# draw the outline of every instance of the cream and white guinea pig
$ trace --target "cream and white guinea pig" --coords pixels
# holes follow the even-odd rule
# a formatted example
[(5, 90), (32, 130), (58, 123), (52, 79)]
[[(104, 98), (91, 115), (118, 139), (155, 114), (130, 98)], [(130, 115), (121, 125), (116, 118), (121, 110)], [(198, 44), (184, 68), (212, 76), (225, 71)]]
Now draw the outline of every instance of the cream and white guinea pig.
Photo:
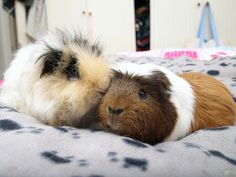
[(11, 63), (4, 76), (4, 83), (0, 97), (0, 101), (12, 107), (21, 112), (29, 114), (37, 118), (45, 124), (54, 125), (63, 125), (82, 126), (80, 121), (87, 123), (87, 120), (81, 121), (87, 116), (95, 117), (98, 103), (107, 89), (110, 83), (110, 79), (112, 75), (111, 68), (102, 55), (102, 51), (99, 42), (91, 43), (77, 31), (61, 30), (57, 29), (35, 43), (22, 48), (17, 52), (15, 58)]
[(140, 65), (128, 63), (122, 63), (116, 67), (117, 71), (112, 80), (109, 89), (100, 103), (98, 113), (103, 126), (109, 131), (136, 139), (147, 143), (154, 144), (163, 141), (179, 139), (197, 130), (209, 127), (217, 127), (221, 126), (232, 125), (236, 118), (236, 105), (229, 91), (222, 83), (211, 77), (205, 74), (199, 73), (188, 73), (177, 75), (166, 69), (157, 65), (147, 64)]

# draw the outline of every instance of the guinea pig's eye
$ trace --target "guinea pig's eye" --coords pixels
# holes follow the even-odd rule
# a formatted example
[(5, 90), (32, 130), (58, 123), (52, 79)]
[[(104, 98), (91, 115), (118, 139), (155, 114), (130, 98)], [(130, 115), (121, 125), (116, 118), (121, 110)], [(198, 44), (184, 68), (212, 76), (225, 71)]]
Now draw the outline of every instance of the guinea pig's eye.
[(77, 64), (77, 60), (76, 58), (72, 56), (71, 60), (69, 64), (66, 68), (64, 72), (67, 76), (67, 78), (71, 80), (78, 79), (80, 78), (79, 70), (76, 65)]
[(138, 93), (140, 99), (146, 99), (147, 98), (147, 94), (145, 90), (144, 89), (140, 89)]

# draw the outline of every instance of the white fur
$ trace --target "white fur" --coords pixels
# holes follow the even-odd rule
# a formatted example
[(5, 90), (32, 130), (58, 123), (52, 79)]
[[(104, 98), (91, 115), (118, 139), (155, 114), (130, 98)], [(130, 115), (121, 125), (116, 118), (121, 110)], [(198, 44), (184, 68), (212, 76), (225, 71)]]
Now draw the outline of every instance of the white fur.
[[(50, 45), (57, 49), (62, 49), (63, 47), (59, 41), (57, 36), (53, 32), (52, 34), (47, 35), (40, 40), (33, 44), (30, 44), (22, 48), (16, 53), (15, 57), (11, 63), (9, 67), (4, 74), (4, 82), (1, 93), (0, 97), (0, 101), (1, 101), (8, 105), (13, 107), (19, 111), (27, 113), (32, 111), (30, 110), (32, 99), (31, 95), (33, 85), (40, 77), (42, 60), (37, 62), (37, 60), (47, 49), (44, 43), (45, 41), (48, 42), (50, 41)], [(50, 110), (51, 108), (50, 104), (45, 107), (46, 103), (42, 103), (38, 102), (35, 104), (39, 106), (46, 112)]]
[[(11, 62), (10, 66), (4, 75), (4, 83), (2, 89), (2, 91), (0, 97), (0, 101), (1, 101), (15, 108), (20, 111), (24, 112), (27, 107), (27, 102), (25, 98), (24, 100), (24, 97), (27, 93), (27, 88), (29, 88), (32, 83), (28, 78), (33, 75), (32, 74), (32, 70), (36, 67), (34, 65), (36, 61), (36, 60), (44, 50), (44, 48), (41, 44), (37, 43), (39, 44), (32, 44), (25, 47), (21, 49), (17, 52), (16, 56), (12, 62)], [(37, 76), (39, 77), (40, 72)]]
[[(41, 120), (42, 122), (51, 124), (54, 119), (67, 119), (69, 126), (73, 119), (78, 119), (84, 115), (93, 107), (99, 103), (101, 96), (98, 92), (98, 90), (105, 90), (109, 85), (110, 75), (110, 69), (108, 64), (104, 61), (102, 57), (97, 57), (85, 49), (80, 48), (80, 46), (70, 46), (70, 44), (65, 46), (60, 38), (60, 33), (53, 32), (39, 40), (35, 44), (31, 44), (19, 50), (4, 75), (4, 82), (0, 96), (0, 101), (12, 107), (21, 112), (29, 114)], [(80, 60), (80, 66), (82, 78), (77, 81), (75, 80), (69, 80), (60, 73), (55, 72), (55, 73), (49, 76), (41, 78), (42, 69), (44, 65), (44, 60), (38, 58), (47, 52), (48, 48), (45, 43), (49, 44), (54, 49), (62, 51), (69, 49), (74, 50), (78, 53), (78, 57)], [(65, 36), (67, 41), (73, 41), (73, 37), (77, 34), (73, 31), (65, 31)]]
[(62, 48), (57, 38), (53, 34), (46, 36), (41, 40), (34, 44), (30, 44), (27, 46), (22, 48), (17, 52), (15, 57), (13, 61), (11, 62), (10, 66), (7, 70), (4, 75), (4, 83), (2, 88), (2, 92), (0, 96), (0, 101), (1, 101), (10, 106), (21, 112), (32, 114), (36, 108), (37, 109), (41, 110), (43, 114), (47, 114), (51, 117), (53, 117), (49, 115), (54, 113), (51, 111), (55, 109), (52, 108), (57, 105), (51, 99), (51, 103), (40, 102), (45, 99), (40, 99), (42, 95), (31, 95), (34, 90), (34, 85), (40, 77), (41, 69), (43, 60), (36, 61), (46, 50), (46, 48), (43, 41), (50, 41), (51, 46), (58, 46), (54, 48), (58, 49)]
[(157, 65), (153, 64), (143, 64), (137, 65), (139, 64), (127, 63), (126, 62), (118, 64), (113, 68), (119, 70), (122, 72), (126, 72), (135, 74), (140, 75), (148, 75), (152, 73), (152, 71), (159, 70), (164, 73), (165, 73), (171, 84), (170, 93), (171, 95), (170, 100), (176, 108), (177, 114), (177, 121), (173, 130), (169, 137), (166, 138), (165, 141), (171, 140), (175, 140), (183, 137), (187, 135), (191, 127), (191, 123), (193, 122), (194, 118), (193, 114), (194, 110), (194, 104), (195, 96), (190, 84), (185, 80), (182, 78), (178, 77), (178, 76), (167, 69)]

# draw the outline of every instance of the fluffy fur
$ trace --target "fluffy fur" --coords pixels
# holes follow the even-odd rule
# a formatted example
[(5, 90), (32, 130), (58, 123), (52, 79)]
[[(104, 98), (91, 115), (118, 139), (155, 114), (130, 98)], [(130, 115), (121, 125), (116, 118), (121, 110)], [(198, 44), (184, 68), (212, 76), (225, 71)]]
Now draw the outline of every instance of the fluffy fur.
[(225, 85), (220, 82), (212, 77), (205, 74), (199, 73), (186, 73), (184, 74), (178, 75), (188, 81), (191, 85), (194, 91), (195, 95), (194, 116), (194, 120), (191, 125), (190, 133), (197, 130), (208, 127), (215, 127), (231, 125), (233, 124), (236, 118), (236, 105), (229, 91), (225, 86)]
[(19, 50), (16, 55), (10, 66), (5, 73), (4, 80), (5, 80), (0, 97), (0, 101), (5, 103), (19, 111), (29, 114), (36, 117), (44, 123), (51, 125), (79, 125), (81, 119), (90, 113), (97, 105), (109, 85), (112, 74), (109, 66), (103, 57), (101, 48), (98, 43), (91, 43), (79, 33), (75, 31), (64, 31), (56, 30), (35, 43), (27, 46)]
[[(160, 72), (156, 72), (153, 77), (148, 79), (141, 76), (133, 76), (128, 74), (116, 73), (115, 77), (112, 81), (109, 89), (104, 98), (100, 104), (99, 111), (99, 116), (104, 126), (113, 132), (120, 133), (118, 134), (126, 135), (139, 140), (150, 143), (154, 143), (158, 141), (162, 141), (166, 136), (170, 134), (175, 125), (177, 114), (175, 109), (173, 105), (169, 100), (169, 94), (170, 84), (164, 75)], [(162, 128), (159, 126), (162, 125)]]
[[(99, 107), (99, 116), (104, 127), (113, 132), (128, 136), (152, 144), (162, 141), (172, 140), (176, 140), (185, 136), (192, 132), (202, 128), (221, 126), (228, 125), (232, 125), (236, 117), (236, 107), (231, 95), (224, 85), (211, 77), (204, 74), (195, 73), (185, 74), (178, 76), (166, 69), (156, 65), (144, 64), (146, 65), (137, 65), (128, 63), (119, 65), (115, 69), (122, 71), (120, 74), (118, 71), (113, 79), (108, 91), (102, 100)], [(142, 98), (143, 92), (147, 93), (144, 99)], [(141, 74), (148, 74), (144, 76), (140, 76), (139, 71)], [(128, 71), (130, 74), (124, 73)]]
[(113, 68), (124, 73), (127, 72), (138, 75), (144, 75), (148, 76), (152, 75), (152, 72), (157, 70), (163, 72), (168, 79), (170, 83), (170, 97), (169, 99), (171, 103), (175, 106), (178, 119), (176, 119), (176, 123), (174, 128), (172, 132), (169, 136), (164, 139), (169, 140), (174, 140), (182, 137), (186, 135), (186, 132), (188, 132), (190, 128), (192, 122), (194, 118), (193, 114), (194, 110), (194, 99), (195, 99), (193, 91), (191, 86), (187, 81), (173, 73), (167, 69), (163, 67), (153, 64), (147, 64), (139, 65), (131, 63), (122, 63)]

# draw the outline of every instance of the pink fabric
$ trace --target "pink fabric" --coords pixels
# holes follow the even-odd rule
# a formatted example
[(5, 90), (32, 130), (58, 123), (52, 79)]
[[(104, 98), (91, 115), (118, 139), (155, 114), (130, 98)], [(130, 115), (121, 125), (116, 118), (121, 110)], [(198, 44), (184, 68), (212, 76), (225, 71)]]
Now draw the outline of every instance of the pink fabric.
[(0, 80), (0, 87), (3, 83), (3, 80)]
[(164, 54), (164, 58), (167, 58), (172, 59), (181, 57), (185, 56), (195, 60), (199, 58), (197, 51), (193, 51), (189, 50), (190, 51), (184, 50), (180, 50), (178, 51), (166, 51)]
[(236, 47), (217, 47), (215, 48), (206, 48), (184, 49), (179, 48), (161, 49), (153, 50), (141, 52), (128, 52), (120, 53), (118, 54), (123, 55), (127, 57), (128, 58), (149, 57), (166, 58), (171, 59), (175, 59), (183, 57), (187, 57), (194, 60), (210, 60), (214, 58), (231, 57), (236, 56)]

